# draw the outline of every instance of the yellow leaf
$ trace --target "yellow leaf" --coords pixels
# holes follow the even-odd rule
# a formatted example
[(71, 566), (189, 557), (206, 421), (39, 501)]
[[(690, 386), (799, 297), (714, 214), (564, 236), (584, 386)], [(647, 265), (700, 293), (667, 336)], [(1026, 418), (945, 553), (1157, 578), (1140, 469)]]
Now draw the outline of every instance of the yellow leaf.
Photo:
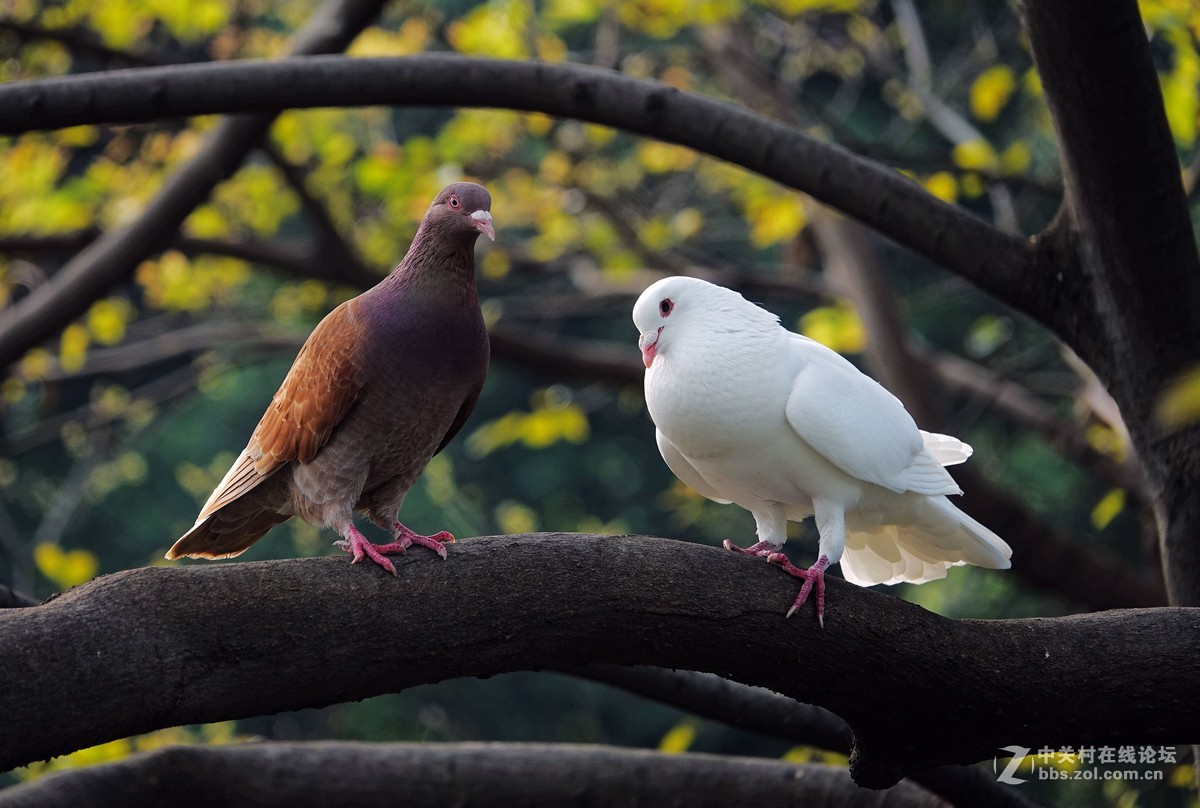
[(555, 184), (561, 184), (567, 180), (570, 174), (572, 163), (570, 157), (562, 151), (555, 150), (548, 153), (543, 159), (539, 167), (539, 175), (548, 182)]
[(1169, 776), (1168, 782), (1170, 786), (1174, 788), (1187, 789), (1193, 791), (1197, 788), (1197, 771), (1194, 765), (1188, 764), (1181, 764), (1173, 767)]
[(1117, 515), (1124, 509), (1126, 501), (1126, 492), (1121, 489), (1112, 489), (1105, 494), (1093, 509), (1091, 513), (1091, 521), (1096, 530), (1102, 530), (1108, 526)]
[(703, 228), (704, 222), (703, 214), (694, 207), (686, 207), (677, 213), (672, 222), (672, 227), (676, 236), (681, 240), (686, 240), (696, 235)]
[(127, 323), (134, 313), (132, 306), (124, 298), (106, 298), (98, 301), (91, 306), (87, 314), (87, 328), (93, 338), (100, 344), (111, 345), (118, 343), (123, 339)]
[(672, 232), (671, 223), (665, 219), (656, 217), (648, 220), (640, 224), (637, 229), (639, 238), (644, 245), (652, 250), (659, 251), (663, 250), (670, 246), (672, 241)]
[(90, 338), (88, 331), (85, 327), (77, 323), (72, 323), (65, 328), (60, 339), (60, 350), (59, 361), (63, 370), (69, 372), (77, 371), (83, 366)]
[(1175, 431), (1200, 421), (1200, 367), (1193, 367), (1166, 385), (1155, 406), (1155, 420), (1160, 427), (1168, 431)]
[(554, 124), (554, 118), (543, 113), (529, 113), (522, 116), (522, 118), (528, 131), (533, 135), (539, 137), (545, 136), (552, 128)]
[(753, 245), (760, 248), (794, 238), (803, 228), (806, 222), (805, 213), (798, 199), (790, 195), (779, 194), (755, 199), (748, 206), (747, 217), (752, 224), (750, 240)]
[(994, 171), (998, 160), (995, 150), (985, 140), (975, 139), (956, 144), (953, 150), (953, 159), (956, 165), (965, 169)]
[(1120, 462), (1124, 460), (1130, 447), (1126, 444), (1120, 433), (1106, 424), (1095, 423), (1088, 426), (1085, 433), (1089, 445), (1099, 452), (1113, 457)]
[(493, 0), (477, 6), (465, 16), (449, 25), (447, 29), (447, 39), (454, 48), (463, 53), (509, 59), (527, 59), (530, 55), (526, 40), (526, 29), (533, 12), (528, 0)]
[(551, 34), (544, 34), (537, 37), (535, 44), (538, 58), (547, 62), (558, 62), (565, 61), (568, 55), (568, 51), (564, 42), (558, 37)]
[(859, 353), (866, 347), (866, 330), (852, 305), (846, 301), (840, 301), (834, 306), (815, 308), (806, 313), (800, 320), (801, 333), (840, 353)]
[(511, 269), (511, 259), (506, 251), (498, 249), (492, 249), (484, 254), (481, 263), (481, 272), (487, 279), (496, 280), (505, 277)]
[(924, 187), (934, 196), (944, 201), (952, 204), (957, 201), (958, 191), (958, 184), (954, 175), (946, 170), (934, 174), (926, 178), (923, 183)]
[(548, 0), (543, 9), (542, 15), (549, 24), (556, 25), (586, 23), (594, 21), (598, 17), (603, 4), (598, 0)]
[(94, 126), (83, 125), (60, 130), (55, 133), (57, 140), (64, 145), (75, 147), (91, 147), (99, 137), (99, 129)]
[(1026, 92), (1031, 96), (1037, 98), (1043, 97), (1044, 91), (1040, 76), (1034, 68), (1030, 68), (1023, 76), (1022, 83)]
[(56, 584), (65, 589), (86, 582), (94, 577), (98, 569), (98, 561), (95, 555), (84, 549), (77, 549), (65, 552), (56, 544), (48, 542), (41, 542), (34, 549), (34, 561), (40, 572)]
[(693, 745), (698, 733), (698, 723), (691, 719), (685, 719), (665, 733), (659, 743), (658, 751), (668, 754), (679, 754), (687, 751)]
[(655, 174), (686, 170), (692, 167), (696, 160), (696, 153), (685, 147), (649, 140), (639, 143), (637, 151), (638, 160), (648, 173)]
[(527, 533), (536, 531), (538, 527), (538, 515), (532, 508), (509, 499), (500, 503), (495, 510), (495, 516), (497, 525), (504, 534)]
[(1016, 85), (1015, 77), (1012, 70), (1005, 65), (995, 65), (985, 70), (972, 82), (969, 93), (969, 102), (972, 112), (977, 119), (988, 122), (995, 120), (1012, 95)]
[(1003, 172), (1010, 175), (1023, 173), (1028, 167), (1031, 161), (1031, 155), (1028, 147), (1022, 140), (1013, 142), (1000, 156), (1000, 161)]
[(797, 764), (812, 762), (823, 763), (827, 765), (844, 766), (848, 765), (848, 757), (840, 753), (823, 750), (809, 746), (799, 746), (789, 749), (782, 757), (782, 761)]
[(25, 354), (19, 364), (19, 373), (26, 380), (37, 380), (43, 378), (52, 366), (52, 356), (49, 351), (41, 348), (34, 348)]
[(1161, 88), (1169, 125), (1176, 142), (1180, 147), (1190, 149), (1195, 144), (1197, 136), (1197, 117), (1200, 112), (1200, 95), (1197, 91), (1197, 86), (1200, 82), (1200, 57), (1193, 46), (1191, 35), (1185, 28), (1177, 27), (1164, 30), (1165, 37), (1174, 46), (1174, 67), (1170, 73), (1161, 77)]
[(978, 173), (972, 172), (966, 172), (960, 179), (960, 188), (963, 196), (972, 199), (980, 197), (988, 189), (982, 178)]

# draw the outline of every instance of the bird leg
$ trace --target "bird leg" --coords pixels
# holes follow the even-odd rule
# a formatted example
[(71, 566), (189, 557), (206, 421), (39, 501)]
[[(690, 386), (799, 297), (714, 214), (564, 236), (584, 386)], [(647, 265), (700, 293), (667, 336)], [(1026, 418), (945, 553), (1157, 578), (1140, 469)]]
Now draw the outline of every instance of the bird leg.
[(403, 553), (413, 544), (425, 547), (437, 553), (444, 561), (447, 557), (447, 553), (444, 543), (454, 543), (456, 538), (446, 530), (430, 536), (419, 535), (398, 521), (393, 521), (392, 526), (392, 531), (395, 541), (389, 544), (377, 546), (377, 550), (382, 553)]
[(815, 584), (816, 594), (816, 609), (820, 627), (823, 628), (824, 601), (825, 588), (824, 573), (829, 564), (828, 556), (823, 555), (807, 570), (793, 565), (783, 553), (773, 553), (767, 557), (768, 563), (778, 563), (787, 572), (795, 577), (805, 579), (801, 589), (794, 603), (785, 616), (789, 619), (806, 601)]
[(342, 550), (353, 554), (352, 563), (356, 564), (361, 562), (365, 555), (395, 577), (397, 573), (394, 565), (383, 553), (402, 553), (404, 548), (395, 549), (397, 543), (385, 545), (375, 545), (367, 539), (351, 524), (347, 528), (343, 539), (333, 544)]
[(742, 553), (758, 557), (767, 557), (778, 552), (780, 546), (768, 541), (760, 541), (749, 547), (743, 548), (735, 545), (731, 540), (727, 539), (723, 541), (723, 547), (728, 550)]

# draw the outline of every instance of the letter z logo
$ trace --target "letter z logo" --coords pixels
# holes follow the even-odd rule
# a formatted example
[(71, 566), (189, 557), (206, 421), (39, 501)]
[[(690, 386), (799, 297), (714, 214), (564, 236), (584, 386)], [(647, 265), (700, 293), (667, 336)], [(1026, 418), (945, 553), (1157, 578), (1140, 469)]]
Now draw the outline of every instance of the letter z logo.
[[(1002, 747), (1002, 751), (1010, 752), (1012, 756), (1004, 770), (998, 774), (997, 778), (998, 782), (1015, 785), (1023, 783), (1027, 781), (1013, 776), (1030, 752), (1029, 748), (1014, 746)], [(994, 760), (994, 772), (998, 766), (998, 758)]]

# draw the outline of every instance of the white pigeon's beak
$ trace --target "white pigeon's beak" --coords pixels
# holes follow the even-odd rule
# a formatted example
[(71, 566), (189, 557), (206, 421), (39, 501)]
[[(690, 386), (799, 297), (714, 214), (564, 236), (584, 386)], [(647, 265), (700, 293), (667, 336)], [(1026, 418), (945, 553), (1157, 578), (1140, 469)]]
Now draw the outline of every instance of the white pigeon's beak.
[(660, 327), (652, 331), (645, 332), (640, 335), (638, 344), (642, 354), (644, 366), (648, 369), (652, 365), (657, 353), (657, 343), (663, 327)]
[(490, 212), (486, 210), (476, 210), (469, 215), (473, 222), (474, 226), (491, 240), (495, 241), (495, 233)]

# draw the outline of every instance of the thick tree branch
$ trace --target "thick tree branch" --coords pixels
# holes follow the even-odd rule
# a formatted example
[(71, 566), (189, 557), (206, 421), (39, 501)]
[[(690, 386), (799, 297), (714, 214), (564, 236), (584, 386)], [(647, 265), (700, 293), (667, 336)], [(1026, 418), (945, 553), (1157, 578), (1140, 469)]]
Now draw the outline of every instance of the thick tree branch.
[(802, 805), (832, 808), (934, 808), (945, 804), (923, 789), (903, 782), (883, 794), (857, 787), (843, 768), (812, 764), (796, 765), (770, 760), (701, 754), (669, 755), (651, 751), (599, 746), (501, 743), (383, 744), (323, 742), (315, 743), (257, 743), (232, 746), (170, 747), (113, 763), (54, 774), (0, 793), (0, 808), (34, 808), (57, 805), (123, 806), (136, 805), (206, 806), (215, 805), (376, 806), (391, 801), (415, 808), (455, 805), (534, 806), (557, 805)]
[[(827, 710), (797, 701), (762, 688), (752, 687), (711, 674), (637, 666), (589, 666), (575, 671), (576, 675), (614, 686), (737, 728), (767, 735), (795, 743), (850, 754), (853, 736), (845, 722)], [(942, 766), (913, 774), (910, 779), (953, 804), (975, 808), (1031, 808), (1035, 805), (1016, 792), (998, 783), (994, 777), (974, 767), (964, 766)]]
[[(260, 142), (275, 117), (277, 109), (266, 114), (239, 116), (223, 121), (206, 138), (197, 155), (169, 177), (141, 215), (130, 224), (104, 234), (66, 264), (56, 275), (9, 309), (0, 328), (0, 368), (4, 368), (84, 312), (97, 296), (129, 274), (141, 260), (165, 247), (192, 210), (207, 197), (215, 185), (235, 171), (249, 151)], [(339, 51), (348, 45), (359, 32), (374, 20), (386, 0), (330, 0), (296, 36), (289, 52), (293, 55)], [(137, 92), (163, 99), (157, 92), (144, 86)], [(116, 75), (130, 71), (116, 71), (100, 75)]]
[[(1200, 672), (1200, 610), (1144, 609), (1053, 619), (953, 622), (896, 599), (831, 579), (824, 631), (807, 611), (789, 621), (780, 614), (796, 592), (796, 581), (767, 564), (709, 547), (646, 537), (527, 534), (467, 540), (456, 545), (448, 563), (415, 552), (401, 558), (399, 579), (334, 558), (138, 569), (107, 576), (32, 609), (0, 611), (0, 646), (6, 649), (0, 684), (0, 769), (163, 726), (230, 719), (357, 699), (451, 677), (590, 664), (643, 664), (713, 672), (825, 707), (844, 717), (856, 735), (851, 770), (860, 786), (883, 787), (930, 766), (991, 759), (1001, 745), (1179, 744), (1196, 740), (1200, 705), (1191, 695)], [(1104, 647), (1121, 647), (1121, 655), (1098, 655)]]
[(1200, 441), (1200, 424), (1164, 434), (1152, 414), (1165, 385), (1177, 375), (1195, 367), (1200, 353), (1200, 319), (1194, 315), (1200, 296), (1200, 262), (1177, 159), (1145, 30), (1136, 0), (1082, 1), (1023, 0), (1023, 22), (1058, 136), (1066, 196), (1056, 232), (1057, 249), (1068, 254), (1051, 294), (1060, 313), (1052, 321), (1080, 357), (1095, 371), (1118, 403), (1154, 493), (1163, 567), (1172, 603), (1200, 605)]
[[(1026, 273), (1032, 254), (1024, 240), (1003, 233), (967, 211), (943, 203), (912, 182), (889, 169), (741, 108), (661, 85), (586, 66), (512, 62), (441, 55), (385, 59), (310, 58), (161, 68), (10, 84), (0, 88), (0, 132), (13, 133), (88, 122), (143, 121), (182, 115), (376, 104), (431, 106), (482, 106), (537, 111), (605, 124), (690, 147), (742, 166), (810, 194), (878, 228), (881, 232), (963, 275), (993, 295), (1034, 316), (1043, 316), (1036, 277)], [(19, 352), (52, 332), (28, 325), (28, 314), (0, 326), (0, 365), (10, 363)]]

